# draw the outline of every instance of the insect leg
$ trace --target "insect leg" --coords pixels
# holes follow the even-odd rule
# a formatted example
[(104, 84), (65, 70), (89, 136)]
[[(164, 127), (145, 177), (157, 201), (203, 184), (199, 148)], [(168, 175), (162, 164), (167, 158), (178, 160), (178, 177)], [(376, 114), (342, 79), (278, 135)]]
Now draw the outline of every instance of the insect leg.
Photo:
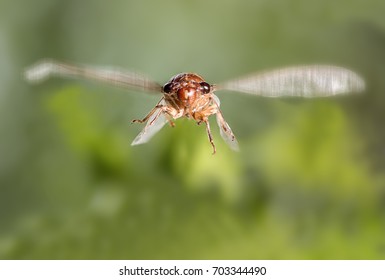
[(152, 110), (142, 119), (136, 119), (132, 120), (132, 123), (138, 123), (136, 122), (141, 123), (146, 122), (155, 112), (156, 111), (159, 109), (163, 108), (165, 106), (163, 100), (164, 102), (164, 98), (162, 98)]
[(176, 115), (172, 108), (165, 103), (164, 99), (161, 99), (159, 103), (155, 107), (143, 120), (138, 121), (141, 122), (147, 121), (146, 125), (142, 130), (137, 136), (132, 143), (132, 145), (137, 145), (142, 144), (147, 142), (163, 127), (165, 123), (169, 122), (171, 126), (175, 124), (171, 121)]
[(213, 154), (212, 152), (213, 156), (216, 152), (216, 149), (213, 139), (210, 128), (209, 122), (206, 118), (205, 120), (202, 121), (204, 121), (206, 125), (206, 129), (207, 133), (210, 143), (211, 144), (213, 148)]
[(172, 119), (171, 115), (165, 111), (164, 114), (171, 127), (175, 127), (175, 124), (173, 120)]
[(145, 143), (149, 141), (163, 126), (167, 121), (163, 112), (162, 109), (158, 108), (154, 111), (153, 109), (152, 113), (148, 118), (148, 120), (145, 126), (142, 130), (136, 137), (132, 143), (131, 145), (137, 145)]
[(163, 107), (163, 105), (158, 105), (160, 104), (156, 105), (143, 119), (136, 119), (132, 120), (132, 123), (142, 123), (147, 121), (155, 112), (157, 110)]

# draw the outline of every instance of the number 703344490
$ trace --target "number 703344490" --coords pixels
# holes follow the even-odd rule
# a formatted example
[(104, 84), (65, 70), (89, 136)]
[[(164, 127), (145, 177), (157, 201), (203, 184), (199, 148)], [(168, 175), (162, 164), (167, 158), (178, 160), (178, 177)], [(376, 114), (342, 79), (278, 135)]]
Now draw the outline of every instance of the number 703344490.
[(40, 82), (50, 77), (78, 78), (97, 81), (134, 90), (139, 90), (151, 93), (157, 93), (162, 96), (155, 106), (144, 118), (132, 120), (133, 122), (146, 123), (143, 129), (133, 141), (131, 145), (139, 145), (147, 142), (167, 123), (174, 127), (174, 120), (183, 117), (194, 120), (198, 124), (204, 123), (209, 141), (215, 155), (216, 149), (210, 127), (209, 116), (215, 115), (221, 136), (230, 148), (237, 151), (239, 147), (235, 136), (227, 122), (226, 122), (220, 109), (220, 101), (215, 92), (224, 91), (231, 93), (239, 92), (258, 96), (271, 97), (289, 96), (310, 98), (319, 97), (327, 97), (342, 94), (349, 94), (365, 91), (365, 82), (358, 74), (346, 68), (330, 65), (309, 65), (286, 67), (273, 70), (254, 73), (240, 78), (234, 79), (217, 84), (208, 83), (204, 78), (195, 73), (181, 73), (174, 76), (167, 82), (163, 86), (141, 74), (112, 67), (99, 67), (61, 62), (50, 59), (44, 59), (25, 70), (25, 78), (32, 82)]

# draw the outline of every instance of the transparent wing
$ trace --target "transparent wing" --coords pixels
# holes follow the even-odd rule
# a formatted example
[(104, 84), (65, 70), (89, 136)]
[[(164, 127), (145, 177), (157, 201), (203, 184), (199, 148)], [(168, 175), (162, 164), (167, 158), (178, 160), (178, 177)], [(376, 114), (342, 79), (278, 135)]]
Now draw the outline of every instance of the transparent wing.
[(233, 151), (239, 151), (239, 146), (236, 138), (227, 122), (224, 119), (220, 111), (216, 114), (216, 116), (217, 122), (220, 129), (220, 134), (221, 136)]
[(79, 78), (98, 81), (104, 83), (127, 88), (132, 88), (150, 92), (161, 92), (163, 88), (159, 84), (140, 74), (134, 72), (126, 71), (116, 68), (86, 66), (64, 63), (48, 59), (39, 62), (27, 69), (24, 74), (26, 79), (32, 82), (40, 82), (52, 77)]
[(212, 94), (212, 96), (218, 108), (218, 112), (216, 113), (216, 117), (217, 123), (219, 127), (221, 136), (231, 149), (235, 151), (239, 151), (239, 146), (236, 138), (227, 122), (225, 120), (220, 110), (220, 101), (218, 97), (216, 95)]
[[(153, 113), (148, 120), (145, 126), (142, 131), (138, 134), (131, 144), (132, 146), (147, 143), (156, 133), (160, 131), (167, 121), (168, 121), (161, 108), (157, 108)], [(161, 101), (160, 105), (164, 105), (163, 101)]]
[(284, 68), (265, 72), (256, 73), (246, 77), (233, 80), (224, 83), (218, 86), (217, 91), (222, 89), (241, 92), (268, 97), (290, 96), (309, 97), (322, 97), (363, 91), (365, 88), (365, 82), (359, 75), (350, 70), (341, 67), (326, 65), (310, 65), (306, 66), (301, 66)]

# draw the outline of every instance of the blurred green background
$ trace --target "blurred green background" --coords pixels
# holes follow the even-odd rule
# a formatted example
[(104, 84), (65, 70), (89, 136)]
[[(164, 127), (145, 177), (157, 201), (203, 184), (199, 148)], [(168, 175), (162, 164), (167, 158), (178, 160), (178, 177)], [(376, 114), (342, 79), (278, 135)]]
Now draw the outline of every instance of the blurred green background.
[[(0, 0), (0, 259), (383, 259), (385, 255), (385, 109), (385, 2), (381, 0), (316, 0), (165, 1), (39, 0)], [(159, 97), (110, 87), (88, 82), (54, 79), (40, 85), (28, 85), (21, 76), (25, 67), (45, 57), (95, 65), (113, 65), (146, 73), (162, 84), (179, 72), (190, 71), (200, 73), (210, 84), (256, 71), (289, 65), (323, 63), (345, 66), (361, 74), (367, 82), (367, 91), (361, 95), (312, 100), (292, 99), (270, 99), (226, 92), (218, 93), (224, 115), (240, 142), (241, 152), (232, 152), (224, 143), (212, 121), (218, 152), (213, 156), (203, 127), (187, 120), (177, 120), (175, 128), (166, 127), (146, 145), (131, 147), (131, 142), (143, 126), (129, 123), (132, 119), (143, 117), (158, 101)]]

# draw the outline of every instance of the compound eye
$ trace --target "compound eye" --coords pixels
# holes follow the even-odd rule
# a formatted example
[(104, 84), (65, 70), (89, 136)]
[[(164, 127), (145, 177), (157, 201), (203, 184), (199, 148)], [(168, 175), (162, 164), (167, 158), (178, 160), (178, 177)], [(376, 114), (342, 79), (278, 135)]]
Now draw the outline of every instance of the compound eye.
[(163, 91), (166, 93), (171, 93), (172, 89), (172, 83), (168, 83), (163, 86)]
[(211, 89), (211, 87), (208, 83), (204, 82), (202, 82), (200, 83), (202, 92), (205, 94), (209, 93)]

